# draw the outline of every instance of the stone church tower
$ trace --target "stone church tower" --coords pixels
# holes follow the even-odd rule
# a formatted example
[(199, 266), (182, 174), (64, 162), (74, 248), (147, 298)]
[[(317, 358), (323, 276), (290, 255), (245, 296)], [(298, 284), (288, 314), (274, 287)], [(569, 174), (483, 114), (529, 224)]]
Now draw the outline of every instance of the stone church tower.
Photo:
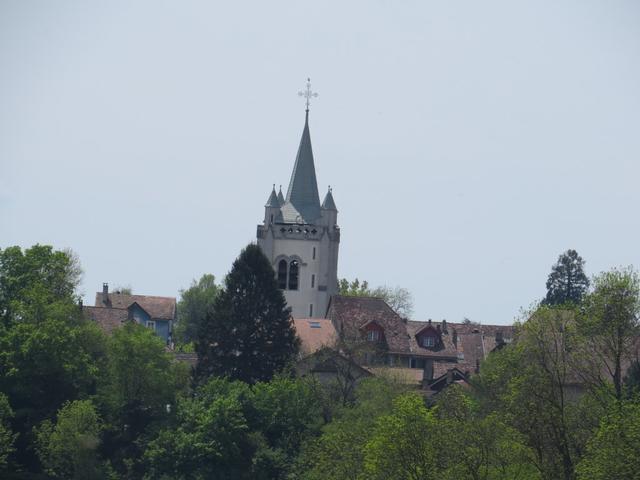
[(308, 122), (309, 117), (308, 100), (310, 95), (309, 84), (306, 93), (307, 107), (304, 127), (286, 197), (275, 191), (275, 185), (266, 203), (264, 221), (257, 228), (257, 242), (271, 262), (274, 269), (278, 284), (283, 291), (294, 318), (321, 318), (325, 316), (330, 297), (338, 292), (337, 266), (340, 230), (337, 224), (337, 210), (330, 187), (321, 205), (320, 203)]

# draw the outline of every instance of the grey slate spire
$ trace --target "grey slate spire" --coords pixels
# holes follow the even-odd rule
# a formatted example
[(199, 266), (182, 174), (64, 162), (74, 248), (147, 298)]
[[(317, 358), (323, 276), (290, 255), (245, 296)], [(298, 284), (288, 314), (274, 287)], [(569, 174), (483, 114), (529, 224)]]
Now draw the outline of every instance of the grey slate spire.
[(265, 206), (266, 207), (276, 208), (280, 208), (281, 206), (280, 202), (277, 195), (275, 191), (275, 184), (271, 193)]
[(322, 206), (323, 209), (328, 210), (333, 210), (337, 211), (337, 208), (334, 201), (332, 194), (332, 189), (329, 187), (328, 191), (324, 199)]
[(305, 123), (299, 147), (287, 194), (286, 201), (283, 211), (285, 215), (285, 221), (295, 221), (299, 223), (312, 223), (320, 217), (320, 204), (311, 143), (308, 122), (308, 109), (306, 112)]
[(280, 185), (279, 191), (277, 197), (281, 207), (285, 202), (285, 199), (282, 193), (282, 186)]

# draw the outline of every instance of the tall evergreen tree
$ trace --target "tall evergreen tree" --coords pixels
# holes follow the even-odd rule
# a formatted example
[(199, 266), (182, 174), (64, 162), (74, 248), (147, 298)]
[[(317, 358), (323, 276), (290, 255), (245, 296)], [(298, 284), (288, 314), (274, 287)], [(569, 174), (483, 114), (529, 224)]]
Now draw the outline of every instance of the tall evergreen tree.
[(576, 304), (580, 303), (589, 286), (589, 281), (584, 271), (584, 261), (575, 250), (570, 249), (559, 256), (558, 261), (553, 267), (546, 284), (547, 292), (544, 303), (548, 305), (559, 305), (567, 303), (571, 303)]
[(202, 380), (212, 376), (223, 376), (251, 383), (268, 380), (295, 358), (300, 345), (291, 322), (290, 311), (282, 292), (278, 289), (273, 268), (258, 245), (250, 244), (239, 255), (226, 278), (223, 291), (218, 295), (212, 309), (200, 326), (196, 348), (198, 355), (197, 375)]

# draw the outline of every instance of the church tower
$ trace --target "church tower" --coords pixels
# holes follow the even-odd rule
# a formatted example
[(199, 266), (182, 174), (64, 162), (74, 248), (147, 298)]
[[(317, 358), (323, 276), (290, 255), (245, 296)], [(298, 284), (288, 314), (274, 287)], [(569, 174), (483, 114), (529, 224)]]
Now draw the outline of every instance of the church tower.
[(275, 184), (266, 204), (264, 220), (257, 228), (257, 242), (271, 262), (277, 279), (278, 285), (283, 291), (294, 318), (321, 318), (325, 316), (330, 297), (338, 292), (337, 266), (340, 230), (337, 224), (337, 210), (330, 187), (321, 205), (319, 197), (309, 129), (309, 100), (316, 94), (311, 93), (309, 81), (306, 92), (301, 93), (307, 100), (304, 127), (286, 197), (275, 191)]

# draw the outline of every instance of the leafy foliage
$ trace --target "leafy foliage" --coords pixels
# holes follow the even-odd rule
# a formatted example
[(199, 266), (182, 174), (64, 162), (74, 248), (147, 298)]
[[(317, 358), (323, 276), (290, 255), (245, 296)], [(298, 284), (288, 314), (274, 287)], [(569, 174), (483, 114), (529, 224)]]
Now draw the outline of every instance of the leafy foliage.
[(48, 474), (55, 478), (91, 479), (99, 477), (99, 467), (96, 454), (102, 425), (94, 405), (88, 400), (80, 400), (67, 403), (58, 412), (55, 424), (46, 419), (38, 429), (36, 441), (37, 445), (38, 455)]
[(16, 435), (11, 431), (10, 421), (14, 415), (9, 403), (6, 395), (0, 392), (0, 472), (4, 471), (8, 465), (8, 458), (15, 450), (13, 445)]
[(640, 479), (640, 431), (640, 402), (625, 402), (614, 406), (608, 415), (604, 417), (596, 433), (588, 443), (585, 456), (579, 464), (577, 470), (579, 479), (592, 480), (613, 480), (621, 479), (636, 480)]
[(51, 315), (58, 316), (60, 307), (64, 307), (75, 301), (74, 294), (82, 273), (77, 259), (71, 251), (56, 251), (50, 246), (36, 245), (23, 251), (18, 245), (0, 251), (0, 321), (7, 327), (18, 321), (40, 322)]
[(299, 341), (295, 333), (283, 293), (278, 289), (272, 267), (258, 245), (250, 244), (243, 250), (225, 279), (225, 288), (218, 296), (200, 329), (196, 350), (199, 358), (198, 373), (201, 380), (213, 375), (227, 377), (253, 383), (268, 380), (290, 363), (295, 357), (299, 348)]
[(147, 432), (156, 425), (166, 421), (170, 411), (175, 405), (177, 396), (186, 389), (188, 381), (188, 373), (186, 365), (173, 361), (171, 355), (165, 351), (164, 342), (149, 329), (133, 322), (129, 322), (123, 327), (115, 330), (108, 342), (108, 361), (99, 391), (98, 401), (105, 412), (105, 441), (101, 448), (103, 455), (110, 459), (118, 471), (125, 471), (142, 468), (138, 462), (143, 452), (142, 448)]
[(553, 267), (546, 284), (547, 292), (544, 302), (545, 304), (554, 306), (571, 303), (578, 305), (589, 288), (589, 281), (584, 271), (584, 261), (575, 250), (570, 249), (559, 256), (557, 263)]
[(637, 339), (640, 335), (640, 279), (637, 273), (631, 269), (613, 269), (594, 278), (594, 290), (585, 299), (579, 326), (586, 348), (584, 358), (586, 365), (583, 377), (585, 381), (606, 391), (612, 383), (614, 395), (618, 401), (622, 399), (623, 391), (623, 365), (629, 363), (634, 357)]
[(177, 342), (186, 343), (196, 341), (200, 327), (204, 322), (208, 313), (212, 310), (214, 302), (220, 290), (219, 286), (215, 283), (215, 279), (214, 275), (208, 274), (204, 274), (197, 282), (194, 280), (189, 288), (181, 291), (181, 298), (177, 305), (177, 323), (174, 331)]

